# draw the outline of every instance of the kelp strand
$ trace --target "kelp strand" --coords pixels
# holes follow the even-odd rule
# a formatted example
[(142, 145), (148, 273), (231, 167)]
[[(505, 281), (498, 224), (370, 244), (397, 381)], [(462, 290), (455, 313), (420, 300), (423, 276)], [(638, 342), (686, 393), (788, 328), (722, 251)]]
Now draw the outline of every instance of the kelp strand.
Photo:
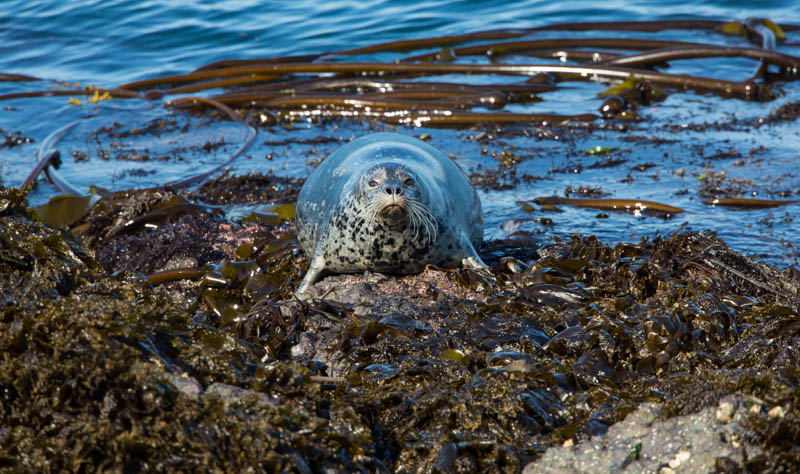
[(215, 80), (177, 87), (164, 91), (149, 91), (146, 95), (147, 99), (154, 100), (159, 99), (165, 95), (174, 95), (179, 94), (192, 93), (204, 90), (220, 88), (256, 82), (265, 82), (276, 78), (275, 76), (263, 75), (247, 75), (249, 76), (235, 77)]
[(437, 114), (411, 115), (401, 117), (393, 116), (381, 118), (386, 122), (408, 124), (416, 126), (467, 126), (477, 124), (503, 123), (563, 124), (577, 122), (590, 122), (600, 118), (596, 115), (592, 114), (564, 115), (554, 114), (494, 113), (446, 112)]
[(800, 200), (776, 200), (740, 198), (720, 198), (700, 201), (706, 205), (735, 207), (751, 209), (759, 209), (775, 207), (783, 205), (798, 203)]
[(135, 88), (159, 84), (185, 82), (209, 78), (215, 73), (227, 76), (250, 74), (272, 74), (281, 75), (299, 73), (365, 73), (382, 74), (405, 73), (444, 74), (492, 74), (528, 76), (544, 73), (554, 73), (565, 79), (581, 80), (610, 79), (624, 80), (633, 77), (662, 85), (714, 92), (754, 100), (763, 99), (769, 96), (768, 86), (751, 82), (740, 82), (683, 75), (674, 75), (628, 68), (593, 66), (494, 64), (473, 65), (467, 64), (395, 64), (373, 63), (331, 63), (325, 64), (305, 63), (303, 64), (281, 64), (246, 67), (153, 79), (126, 84), (123, 88)]
[(167, 282), (188, 279), (196, 279), (201, 278), (206, 274), (206, 270), (195, 268), (179, 268), (176, 269), (158, 272), (148, 275), (147, 279), (151, 284), (156, 285)]
[(42, 79), (35, 77), (26, 75), (10, 73), (0, 73), (0, 81), (7, 82), (24, 82), (41, 81)]
[(238, 66), (262, 64), (287, 63), (292, 62), (312, 62), (322, 57), (323, 54), (316, 54), (298, 55), (290, 56), (254, 59), (241, 59), (223, 60), (208, 64), (196, 69), (194, 72), (197, 72)]
[(398, 124), (407, 124), (417, 126), (455, 126), (459, 127), (479, 124), (502, 123), (556, 124), (590, 122), (600, 118), (594, 114), (563, 115), (555, 114), (492, 113), (462, 112), (456, 112), (449, 110), (411, 111), (399, 111), (387, 113), (365, 110), (355, 110), (349, 111), (296, 109), (283, 112), (284, 115), (299, 117), (321, 117), (336, 116), (369, 117), (381, 118), (384, 122)]
[(86, 194), (63, 178), (59, 172), (53, 167), (49, 166), (53, 156), (57, 151), (54, 147), (62, 138), (70, 133), (81, 121), (75, 121), (56, 130), (47, 136), (40, 146), (37, 155), (40, 159), (34, 169), (25, 180), (25, 183), (31, 182), (36, 179), (39, 172), (44, 171), (48, 179), (52, 183), (63, 193), (74, 196), (85, 196)]
[(185, 102), (201, 102), (213, 106), (227, 114), (230, 118), (244, 126), (249, 131), (249, 136), (240, 149), (221, 164), (209, 170), (189, 177), (182, 180), (170, 182), (163, 186), (168, 189), (177, 189), (197, 183), (219, 172), (231, 164), (234, 160), (245, 152), (250, 147), (257, 137), (257, 130), (245, 122), (231, 109), (225, 105), (215, 100), (201, 97), (186, 97), (172, 100), (165, 105), (171, 106)]
[(327, 91), (334, 90), (356, 90), (364, 94), (375, 93), (388, 94), (401, 91), (416, 91), (420, 93), (433, 94), (437, 91), (446, 91), (445, 94), (451, 94), (457, 91), (466, 94), (480, 94), (490, 92), (513, 93), (526, 93), (533, 94), (557, 90), (556, 86), (544, 84), (487, 84), (479, 85), (448, 82), (439, 82), (421, 81), (415, 82), (385, 81), (366, 79), (334, 79), (330, 80), (299, 81), (290, 84), (280, 83), (228, 92), (213, 97), (223, 103), (232, 103), (245, 102), (249, 100), (264, 100), (286, 94), (308, 93), (321, 90)]
[[(437, 107), (444, 108), (463, 108), (478, 105), (490, 106), (502, 105), (506, 99), (500, 94), (454, 94), (446, 95), (438, 91), (431, 91), (427, 94), (419, 93), (414, 96), (407, 94), (398, 94), (398, 99), (389, 94), (383, 94), (355, 96), (321, 95), (305, 95), (283, 96), (261, 101), (259, 105), (272, 108), (309, 107), (321, 107), (325, 106), (362, 108), (397, 109), (411, 110), (421, 108)], [(403, 95), (411, 99), (425, 100), (423, 102), (404, 99)]]
[[(625, 38), (554, 38), (552, 39), (529, 40), (510, 42), (500, 42), (466, 46), (453, 49), (453, 53), (456, 57), (482, 55), (499, 56), (513, 53), (518, 54), (526, 54), (538, 51), (568, 48), (606, 48), (628, 50), (643, 50), (688, 47), (703, 47), (709, 45), (701, 43), (659, 40), (649, 40)], [(438, 53), (428, 53), (405, 58), (400, 62), (433, 61)]]
[(598, 62), (597, 65), (620, 66), (627, 67), (649, 65), (684, 59), (694, 59), (716, 57), (739, 57), (757, 60), (783, 67), (796, 69), (800, 68), (800, 58), (773, 51), (753, 48), (719, 47), (693, 47), (689, 48), (664, 49), (626, 56)]
[(605, 210), (620, 211), (639, 210), (643, 211), (658, 212), (668, 214), (676, 214), (685, 212), (683, 209), (676, 207), (651, 201), (623, 199), (584, 199), (564, 198), (555, 196), (534, 198), (534, 202), (539, 205), (556, 204), (593, 208)]
[[(459, 35), (454, 35), (408, 40), (393, 41), (374, 45), (329, 53), (331, 56), (365, 54), (380, 52), (397, 51), (438, 47), (467, 42), (502, 39), (516, 38), (542, 31), (587, 31), (592, 30), (657, 32), (669, 29), (708, 29), (713, 30), (722, 26), (728, 22), (711, 20), (654, 20), (656, 21), (608, 22), (571, 22), (559, 23), (530, 28), (514, 29), (501, 29), (482, 31)], [(800, 26), (796, 25), (780, 24), (779, 26), (786, 31), (796, 31)]]

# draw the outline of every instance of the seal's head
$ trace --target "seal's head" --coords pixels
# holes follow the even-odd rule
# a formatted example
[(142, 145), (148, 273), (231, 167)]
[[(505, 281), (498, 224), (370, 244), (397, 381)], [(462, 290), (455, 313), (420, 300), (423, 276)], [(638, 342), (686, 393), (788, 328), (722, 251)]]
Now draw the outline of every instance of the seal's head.
[(399, 164), (381, 164), (368, 169), (361, 178), (359, 185), (362, 197), (366, 205), (366, 223), (380, 224), (388, 230), (402, 233), (409, 228), (418, 237), (421, 233), (430, 241), (435, 240), (436, 232), (436, 222), (429, 208), (425, 203), (428, 199), (424, 192), (424, 188), (413, 171)]

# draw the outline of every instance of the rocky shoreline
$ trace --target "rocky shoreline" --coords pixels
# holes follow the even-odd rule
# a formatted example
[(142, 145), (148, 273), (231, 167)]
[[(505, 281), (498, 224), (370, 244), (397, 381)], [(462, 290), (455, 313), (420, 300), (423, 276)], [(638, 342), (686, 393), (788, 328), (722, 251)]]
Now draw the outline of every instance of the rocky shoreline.
[(799, 392), (800, 276), (794, 268), (776, 269), (736, 253), (711, 233), (688, 231), (613, 247), (583, 235), (545, 248), (521, 248), (518, 240), (488, 242), (482, 254), (493, 272), (430, 268), (418, 275), (400, 277), (375, 274), (331, 276), (314, 286), (316, 299), (308, 305), (291, 298), (308, 262), (297, 246), (291, 221), (275, 214), (229, 223), (211, 208), (184, 201), (165, 191), (142, 191), (106, 196), (82, 219), (63, 231), (43, 225), (28, 207), (23, 190), (0, 188), (0, 294), (0, 471), (174, 471), (178, 470), (303, 472), (791, 472), (800, 466)]

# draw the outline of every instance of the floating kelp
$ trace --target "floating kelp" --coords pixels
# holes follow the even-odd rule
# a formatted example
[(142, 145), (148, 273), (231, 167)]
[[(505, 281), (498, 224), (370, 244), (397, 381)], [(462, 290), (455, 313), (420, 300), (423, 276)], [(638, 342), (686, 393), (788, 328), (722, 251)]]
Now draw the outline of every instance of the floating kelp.
[[(304, 60), (318, 60), (319, 55), (242, 61), (223, 61), (201, 68), (189, 74), (139, 81), (122, 86), (122, 88), (138, 88), (227, 77), (239, 76), (244, 80), (255, 75), (262, 74), (272, 77), (298, 73), (415, 74), (441, 74), (445, 73), (534, 74), (542, 72), (554, 72), (569, 80), (580, 79), (582, 75), (616, 77), (612, 71), (600, 68), (589, 71), (569, 67), (552, 69), (509, 68), (504, 65), (418, 64), (442, 58), (438, 52), (405, 58), (398, 63), (379, 65), (372, 63), (315, 63), (299, 64)], [(624, 55), (605, 59), (610, 64), (648, 65), (655, 61), (661, 63), (671, 60), (720, 56), (753, 58), (763, 62), (776, 64), (791, 71), (796, 70), (799, 63), (797, 58), (765, 49), (733, 48), (698, 43), (622, 38), (557, 38), (551, 39), (479, 44), (451, 49), (448, 61), (463, 56), (488, 54), (493, 57), (506, 54), (522, 54), (557, 48), (592, 47), (639, 50), (655, 49), (662, 50), (653, 54), (629, 59)], [(489, 39), (512, 38), (533, 34), (537, 31), (560, 29), (558, 24), (546, 27), (521, 30), (484, 32), (448, 37), (403, 41), (339, 52), (329, 53), (329, 57), (439, 46), (465, 41), (479, 41)], [(693, 88), (761, 100), (771, 97), (768, 91), (755, 89), (753, 84), (673, 76), (654, 73), (640, 77), (663, 85)], [(723, 26), (724, 22), (678, 22), (668, 23), (637, 22), (630, 24), (563, 24), (566, 30), (579, 29), (659, 31), (668, 28), (715, 28)], [(234, 92), (242, 105), (248, 104), (269, 107), (269, 103), (261, 103), (263, 96)], [(302, 104), (308, 106), (318, 106), (325, 98), (318, 98), (319, 103), (313, 104), (293, 98), (271, 96), (270, 100), (281, 100), (275, 104)], [(379, 103), (359, 102), (358, 96), (352, 96), (339, 105), (367, 107)], [(335, 105), (340, 98), (332, 97), (326, 105)], [(231, 92), (224, 99), (232, 100)], [(789, 30), (797, 29), (787, 24)], [(293, 87), (290, 80), (286, 87)], [(338, 80), (335, 75), (331, 82)]]
[[(602, 80), (612, 82), (630, 78), (667, 88), (703, 91), (750, 100), (771, 100), (774, 96), (768, 84), (750, 79), (730, 80), (663, 73), (646, 68), (676, 60), (718, 57), (743, 57), (759, 61), (758, 77), (762, 76), (770, 64), (780, 67), (785, 80), (795, 79), (800, 66), (800, 59), (775, 50), (775, 43), (785, 38), (785, 31), (797, 31), (798, 25), (778, 25), (768, 20), (751, 19), (742, 23), (701, 20), (553, 24), (534, 28), (478, 32), (444, 37), (404, 40), (347, 50), (304, 55), (248, 60), (231, 59), (214, 62), (188, 73), (140, 80), (109, 89), (65, 90), (17, 93), (4, 96), (0, 99), (53, 95), (108, 94), (112, 97), (144, 97), (155, 100), (173, 95), (223, 88), (228, 90), (212, 97), (216, 104), (204, 99), (176, 99), (167, 103), (171, 106), (187, 108), (227, 105), (237, 107), (279, 111), (288, 110), (283, 118), (327, 116), (365, 117), (420, 126), (429, 124), (454, 125), (493, 123), (538, 122), (537, 115), (513, 112), (461, 114), (460, 110), (474, 108), (503, 109), (510, 104), (543, 100), (538, 94), (560, 87), (554, 84), (536, 86), (528, 84), (461, 84), (449, 91), (425, 82), (407, 80), (444, 75), (465, 75), (535, 76), (545, 74), (558, 81)], [(568, 31), (662, 31), (666, 29), (704, 29), (730, 34), (743, 34), (759, 40), (760, 49), (643, 38), (569, 38), (521, 39), (541, 32), (559, 30)], [(391, 62), (342, 62), (338, 58), (382, 52), (409, 51), (439, 47), (443, 51), (396, 59)], [(513, 61), (526, 55), (559, 58), (563, 60), (592, 61), (591, 65), (520, 64)], [(458, 57), (489, 56), (491, 64), (459, 63)], [(630, 120), (633, 115), (603, 110), (604, 117)], [(636, 52), (632, 54), (580, 50), (584, 48), (601, 48)], [(417, 120), (421, 109), (430, 120)], [(319, 89), (328, 90), (327, 94), (308, 94)], [(523, 94), (513, 89), (528, 88)], [(462, 46), (458, 43), (478, 43)]]
[(248, 131), (249, 136), (237, 152), (231, 155), (228, 159), (211, 169), (183, 179), (165, 184), (165, 187), (172, 189), (180, 189), (200, 182), (220, 172), (248, 149), (256, 139), (258, 133), (256, 129), (248, 124), (240, 118), (238, 114), (225, 105), (215, 100), (201, 97), (183, 97), (185, 98), (175, 99), (167, 103), (168, 107), (183, 103), (203, 103), (217, 108), (225, 113), (228, 117), (244, 126)]
[(598, 145), (585, 150), (588, 155), (604, 155), (612, 152), (616, 150), (616, 147), (605, 147)]
[[(459, 35), (396, 41), (365, 47), (330, 53), (334, 55), (352, 55), (391, 51), (402, 51), (445, 46), (464, 42), (516, 38), (541, 31), (592, 31), (629, 31), (658, 32), (671, 29), (696, 29), (718, 31), (731, 23), (742, 23), (707, 20), (651, 20), (653, 21), (597, 22), (582, 22), (558, 23), (537, 27), (484, 31)], [(794, 25), (781, 24), (777, 26), (786, 31), (797, 31), (800, 26)], [(769, 20), (764, 19), (764, 23), (773, 23)], [(291, 58), (303, 61), (302, 57)]]
[(796, 74), (800, 65), (800, 59), (789, 55), (761, 49), (749, 48), (696, 46), (671, 49), (664, 49), (600, 61), (599, 64), (623, 66), (629, 67), (665, 63), (671, 61), (683, 59), (698, 59), (712, 57), (741, 57), (764, 61), (789, 69)]
[(102, 89), (88, 88), (81, 90), (57, 90), (35, 91), (14, 93), (4, 94), (0, 95), (0, 101), (5, 100), (24, 98), (49, 97), (54, 96), (93, 96), (96, 94), (101, 94), (104, 96), (118, 98), (142, 98), (138, 92), (118, 88), (114, 89)]
[(702, 203), (707, 205), (716, 206), (736, 207), (743, 209), (759, 209), (776, 207), (800, 202), (800, 200), (771, 200), (763, 199), (741, 198), (719, 198), (717, 199), (703, 200)]
[[(426, 64), (393, 63), (286, 63), (236, 67), (219, 70), (171, 76), (134, 82), (123, 87), (133, 89), (168, 84), (185, 83), (217, 77), (241, 76), (255, 74), (277, 75), (281, 76), (300, 73), (335, 74), (350, 73), (371, 74), (375, 75), (398, 74), (432, 75), (439, 74), (490, 74), (528, 76), (545, 73), (553, 73), (566, 80), (591, 80), (596, 77), (611, 79), (622, 79), (633, 76), (667, 86), (709, 91), (751, 100), (767, 100), (771, 98), (768, 87), (757, 83), (744, 81), (740, 82), (718, 79), (711, 79), (682, 75), (673, 75), (621, 67), (508, 64)], [(242, 103), (248, 102), (245, 96), (240, 98)]]
[(599, 118), (593, 114), (569, 115), (545, 114), (488, 113), (466, 113), (437, 113), (412, 115), (405, 117), (395, 117), (384, 119), (390, 123), (400, 123), (413, 125), (418, 127), (425, 126), (467, 126), (476, 124), (505, 123), (530, 123), (553, 124), (564, 124), (578, 122), (590, 122)]
[[(57, 143), (79, 125), (81, 121), (75, 121), (52, 132), (41, 144), (38, 151), (39, 160), (34, 168), (24, 181), (22, 186), (32, 183), (43, 170), (50, 181), (65, 194), (75, 197), (86, 197), (86, 193), (79, 189), (61, 176), (57, 169), (59, 163), (59, 153), (56, 147)], [(203, 181), (214, 175), (219, 173), (250, 148), (258, 134), (257, 130), (243, 121), (235, 112), (225, 105), (214, 100), (200, 97), (186, 97), (171, 101), (167, 105), (181, 104), (188, 101), (204, 103), (214, 107), (225, 113), (228, 117), (244, 126), (248, 130), (249, 136), (237, 152), (231, 155), (227, 160), (212, 168), (186, 178), (166, 183), (162, 187), (174, 190), (184, 188)], [(69, 223), (73, 222), (82, 216), (72, 212), (72, 219)], [(65, 201), (52, 202), (52, 206), (63, 205)], [(56, 210), (48, 213), (55, 218), (60, 211)], [(47, 212), (47, 208), (42, 208), (43, 215)], [(70, 202), (77, 202), (73, 198)], [(64, 219), (59, 219), (59, 224)]]
[[(146, 97), (153, 100), (199, 91), (225, 89), (211, 97), (182, 97), (165, 101), (166, 106), (180, 109), (215, 108), (249, 128), (241, 149), (213, 169), (164, 185), (176, 189), (196, 184), (223, 170), (252, 145), (256, 133), (233, 108), (259, 110), (260, 126), (301, 119), (315, 121), (331, 117), (347, 117), (414, 126), (455, 127), (495, 124), (583, 124), (599, 120), (595, 113), (529, 113), (509, 106), (545, 101), (547, 92), (560, 89), (566, 81), (604, 81), (612, 84), (623, 81), (606, 92), (612, 96), (599, 107), (603, 118), (622, 121), (641, 120), (634, 107), (664, 99), (673, 90), (691, 89), (751, 100), (772, 100), (771, 85), (777, 80), (795, 80), (800, 59), (775, 50), (775, 42), (786, 36), (782, 33), (799, 29), (793, 25), (776, 25), (763, 19), (742, 22), (740, 32), (759, 39), (761, 49), (644, 38), (584, 37), (535, 39), (537, 32), (557, 30), (638, 31), (660, 31), (667, 28), (731, 31), (725, 22), (697, 21), (563, 24), (524, 29), (470, 33), (450, 37), (407, 40), (345, 51), (252, 60), (221, 60), (188, 73), (140, 80), (114, 88), (94, 88), (18, 93), (0, 98), (82, 94), (94, 97)], [(707, 78), (660, 72), (651, 66), (686, 59), (700, 59), (712, 57), (743, 57), (759, 61), (760, 69), (755, 78)], [(53, 145), (73, 124), (55, 132), (50, 146), (39, 151), (40, 162), (25, 182), (31, 182), (42, 169), (64, 194), (85, 195), (85, 191), (72, 187), (49, 162), (58, 153)], [(379, 62), (344, 62), (339, 58), (382, 51), (404, 51), (443, 46), (443, 51)], [(513, 83), (488, 79), (483, 84), (459, 83), (450, 77), (475, 75), (515, 77), (532, 79)], [(532, 64), (518, 62), (527, 55), (560, 58), (577, 64)], [(782, 74), (759, 82), (769, 64), (780, 67)], [(459, 57), (488, 56), (490, 63), (459, 62)], [(448, 75), (448, 82), (436, 82), (436, 76)], [(602, 48), (616, 50), (612, 56)]]
[(587, 207), (605, 210), (635, 212), (649, 212), (667, 215), (672, 215), (686, 212), (682, 209), (668, 205), (651, 201), (623, 199), (586, 199), (564, 198), (553, 196), (536, 198), (533, 200), (536, 204), (543, 205), (568, 205), (580, 207)]

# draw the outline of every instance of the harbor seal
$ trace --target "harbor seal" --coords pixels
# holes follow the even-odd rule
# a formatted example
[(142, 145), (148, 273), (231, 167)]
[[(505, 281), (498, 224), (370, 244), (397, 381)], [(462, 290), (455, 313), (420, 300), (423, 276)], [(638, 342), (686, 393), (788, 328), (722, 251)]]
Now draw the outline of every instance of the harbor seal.
[(369, 270), (383, 273), (406, 274), (421, 272), (427, 264), (440, 265), (463, 265), (474, 268), (487, 269), (477, 253), (483, 239), (483, 215), (479, 197), (458, 165), (434, 147), (420, 140), (395, 133), (377, 133), (356, 139), (335, 151), (312, 172), (299, 193), (296, 209), (297, 233), (301, 247), (311, 260), (310, 266), (296, 293), (301, 299), (323, 272), (351, 273)]

